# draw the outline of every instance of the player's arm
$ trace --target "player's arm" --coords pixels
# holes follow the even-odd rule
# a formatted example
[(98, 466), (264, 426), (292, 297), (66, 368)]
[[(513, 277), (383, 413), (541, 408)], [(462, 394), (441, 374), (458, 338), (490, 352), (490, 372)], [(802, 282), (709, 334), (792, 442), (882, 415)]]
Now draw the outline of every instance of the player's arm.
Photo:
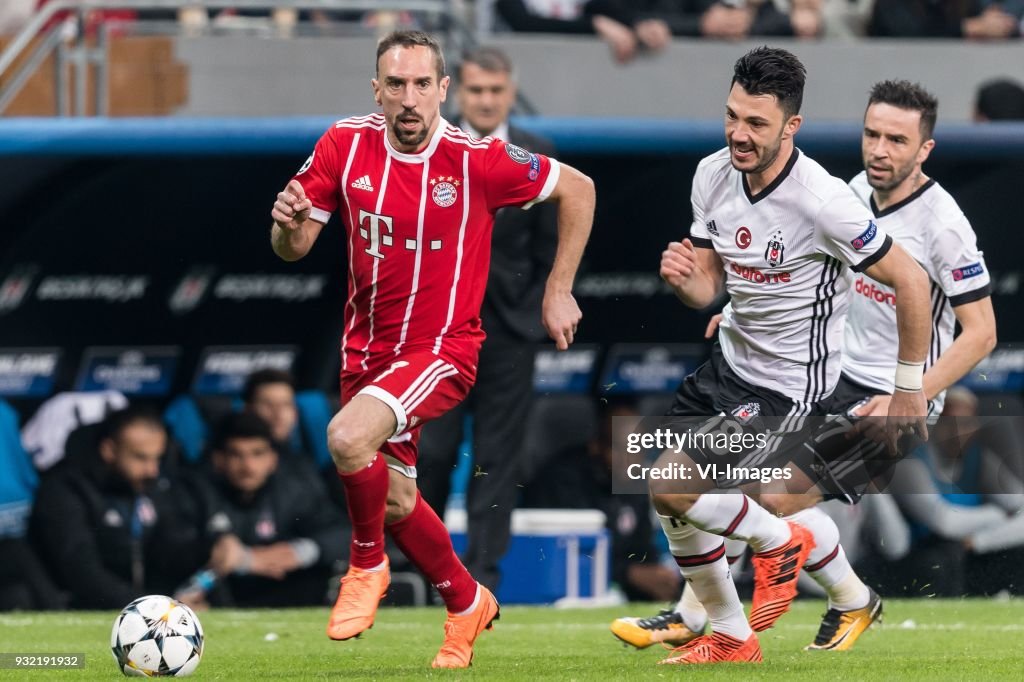
[(951, 345), (944, 350), (925, 376), (924, 384), (926, 393), (930, 399), (964, 376), (994, 348), (996, 343), (996, 323), (990, 295), (992, 290), (989, 272), (982, 252), (977, 249), (976, 237), (965, 217), (960, 216), (952, 220), (935, 234), (929, 253), (928, 267), (930, 275), (946, 296), (962, 329)]
[(899, 359), (909, 363), (925, 363), (931, 336), (931, 308), (929, 279), (918, 263), (895, 241), (885, 255), (862, 271), (871, 278), (894, 289), (896, 294), (896, 311), (899, 341)]
[(559, 170), (558, 180), (547, 200), (558, 202), (558, 241), (553, 264), (545, 288), (542, 307), (542, 317), (545, 327), (559, 350), (566, 350), (571, 343), (582, 314), (572, 294), (572, 287), (592, 226), (596, 197), (594, 183), (589, 177), (572, 167), (562, 163)]
[(705, 308), (715, 302), (724, 285), (724, 267), (721, 259), (709, 243), (705, 247), (704, 240), (698, 240), (700, 245), (696, 245), (689, 237), (679, 242), (671, 242), (662, 254), (660, 275), (672, 288), (678, 298), (689, 307), (700, 309)]
[(303, 257), (310, 251), (324, 224), (310, 217), (313, 206), (312, 201), (307, 197), (301, 184), (293, 178), (284, 189), (278, 194), (271, 213), (273, 220), (271, 231), (272, 248), (279, 257), (286, 261), (294, 261)]
[(705, 162), (700, 163), (691, 184), (690, 200), (692, 213), (692, 221), (689, 238), (670, 243), (662, 254), (660, 275), (672, 288), (677, 297), (687, 306), (702, 309), (714, 303), (724, 286), (724, 264), (713, 247), (712, 235), (706, 230), (704, 188), (706, 173)]
[(337, 207), (339, 178), (343, 177), (340, 165), (340, 153), (347, 145), (342, 129), (336, 125), (330, 127), (319, 139), (308, 159), (277, 197), (271, 212), (273, 223), (271, 231), (272, 248), (279, 257), (287, 261), (295, 261), (308, 254), (321, 231)]
[(996, 323), (991, 298), (987, 296), (979, 300), (954, 307), (953, 311), (962, 329), (961, 333), (946, 350), (942, 352), (937, 361), (924, 376), (924, 390), (926, 397), (930, 400), (955, 383), (964, 376), (993, 350), (997, 342)]
[(931, 337), (930, 288), (928, 276), (917, 262), (898, 244), (894, 243), (881, 257), (861, 270), (870, 277), (895, 289), (898, 338), (898, 366), (896, 372), (896, 389), (890, 402), (886, 427), (893, 451), (900, 432), (911, 426), (923, 439), (927, 439), (927, 428), (925, 422), (927, 407), (925, 396), (922, 390), (923, 370)]

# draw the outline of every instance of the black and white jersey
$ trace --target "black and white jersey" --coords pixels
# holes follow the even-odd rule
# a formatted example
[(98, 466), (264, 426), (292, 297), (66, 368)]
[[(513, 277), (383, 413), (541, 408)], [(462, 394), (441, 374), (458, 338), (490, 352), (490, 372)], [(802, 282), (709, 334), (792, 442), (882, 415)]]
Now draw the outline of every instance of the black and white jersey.
[(818, 163), (795, 150), (779, 176), (755, 197), (751, 196), (745, 175), (732, 167), (727, 147), (701, 161), (695, 174), (691, 196), (694, 218), (690, 236), (696, 247), (713, 248), (724, 264), (727, 291), (731, 299), (724, 309), (718, 338), (726, 360), (735, 373), (752, 385), (768, 387), (798, 402), (812, 403), (829, 396), (840, 375), (840, 353), (851, 278), (848, 267), (858, 272), (881, 259), (893, 243), (872, 219), (870, 212), (842, 180), (831, 176)]
[[(955, 328), (954, 307), (979, 300), (991, 294), (990, 276), (973, 229), (952, 196), (934, 180), (930, 180), (906, 199), (881, 211), (875, 206), (865, 172), (861, 172), (850, 183), (851, 189), (873, 213), (875, 222), (915, 258), (931, 279), (932, 340), (926, 364), (926, 371), (953, 342)], [(842, 368), (844, 373), (859, 384), (892, 394), (898, 351), (895, 292), (890, 288), (860, 275), (855, 278), (853, 298), (849, 312), (844, 342)], [(936, 397), (934, 411), (941, 412), (944, 394)]]

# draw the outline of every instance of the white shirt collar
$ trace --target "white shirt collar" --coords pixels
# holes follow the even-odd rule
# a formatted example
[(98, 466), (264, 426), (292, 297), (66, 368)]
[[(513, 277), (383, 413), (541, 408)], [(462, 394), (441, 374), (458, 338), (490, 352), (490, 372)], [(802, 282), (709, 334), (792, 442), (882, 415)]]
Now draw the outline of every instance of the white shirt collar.
[(449, 124), (444, 118), (439, 116), (437, 127), (427, 146), (421, 152), (410, 154), (397, 151), (392, 145), (386, 129), (384, 136), (385, 145), (388, 153), (392, 158), (409, 163), (422, 163), (428, 159), (436, 149), (442, 138), (445, 130)]
[[(507, 121), (503, 121), (490, 135), (506, 142), (511, 142), (509, 137), (510, 133)], [(475, 130), (463, 117), (460, 127), (474, 137), (482, 139), (486, 136)]]

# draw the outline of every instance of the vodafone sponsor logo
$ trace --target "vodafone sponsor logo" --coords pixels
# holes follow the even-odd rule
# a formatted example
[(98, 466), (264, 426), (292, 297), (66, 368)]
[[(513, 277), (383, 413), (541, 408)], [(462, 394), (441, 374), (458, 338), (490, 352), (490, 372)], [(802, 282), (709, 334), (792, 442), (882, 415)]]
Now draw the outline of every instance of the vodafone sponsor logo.
[(732, 263), (731, 268), (733, 273), (744, 279), (757, 284), (791, 283), (791, 276), (789, 272), (771, 273), (765, 273), (756, 268), (750, 267), (745, 267)]
[(893, 307), (896, 305), (896, 297), (894, 293), (885, 291), (874, 284), (873, 282), (867, 281), (861, 276), (855, 283), (855, 292), (864, 296), (878, 303), (886, 303)]

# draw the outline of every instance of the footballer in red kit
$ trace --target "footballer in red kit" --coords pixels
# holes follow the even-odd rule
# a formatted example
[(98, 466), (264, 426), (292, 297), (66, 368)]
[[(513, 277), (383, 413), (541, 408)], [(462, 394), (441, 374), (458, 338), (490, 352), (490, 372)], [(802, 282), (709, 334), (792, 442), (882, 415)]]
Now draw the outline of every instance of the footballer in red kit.
[(327, 442), (344, 487), (352, 527), (351, 560), (327, 628), (329, 638), (347, 641), (373, 626), (377, 607), (390, 582), (383, 531), (433, 584), (448, 608), (444, 642), (432, 666), (461, 669), (471, 663), (475, 638), (499, 616), (495, 597), (471, 577), (454, 552), (446, 527), (418, 493), (416, 482), (416, 448), (422, 424), (446, 412), (464, 399), (475, 381), (477, 357), (484, 338), (479, 315), (487, 281), (494, 216), (503, 207), (528, 208), (539, 201), (558, 201), (559, 243), (544, 295), (541, 320), (560, 351), (569, 347), (582, 316), (570, 290), (594, 219), (594, 184), (582, 173), (557, 161), (494, 138), (477, 139), (449, 124), (439, 113), (449, 83), (439, 45), (430, 35), (414, 31), (399, 31), (382, 38), (377, 49), (377, 76), (372, 82), (375, 100), (383, 113), (342, 119), (325, 132), (302, 168), (278, 196), (273, 208), (272, 247), (281, 258), (294, 261), (308, 253), (324, 225), (337, 212), (347, 234), (348, 268), (344, 331), (341, 346), (341, 409), (328, 426)]
[[(495, 211), (506, 206), (523, 206), (547, 199), (558, 180), (560, 166), (547, 158), (495, 139), (477, 140), (441, 119), (426, 147), (418, 153), (399, 153), (388, 141), (384, 116), (378, 114), (341, 120), (323, 135), (306, 167), (295, 177), (312, 203), (311, 218), (326, 223), (335, 210), (341, 210), (348, 234), (350, 280), (342, 345), (342, 396), (365, 391), (393, 407), (401, 432), (443, 414), (463, 398), (475, 379), (476, 359), (483, 337), (479, 312), (487, 281), (491, 229)], [(415, 450), (411, 440), (387, 444), (385, 451), (407, 466), (415, 466)]]

